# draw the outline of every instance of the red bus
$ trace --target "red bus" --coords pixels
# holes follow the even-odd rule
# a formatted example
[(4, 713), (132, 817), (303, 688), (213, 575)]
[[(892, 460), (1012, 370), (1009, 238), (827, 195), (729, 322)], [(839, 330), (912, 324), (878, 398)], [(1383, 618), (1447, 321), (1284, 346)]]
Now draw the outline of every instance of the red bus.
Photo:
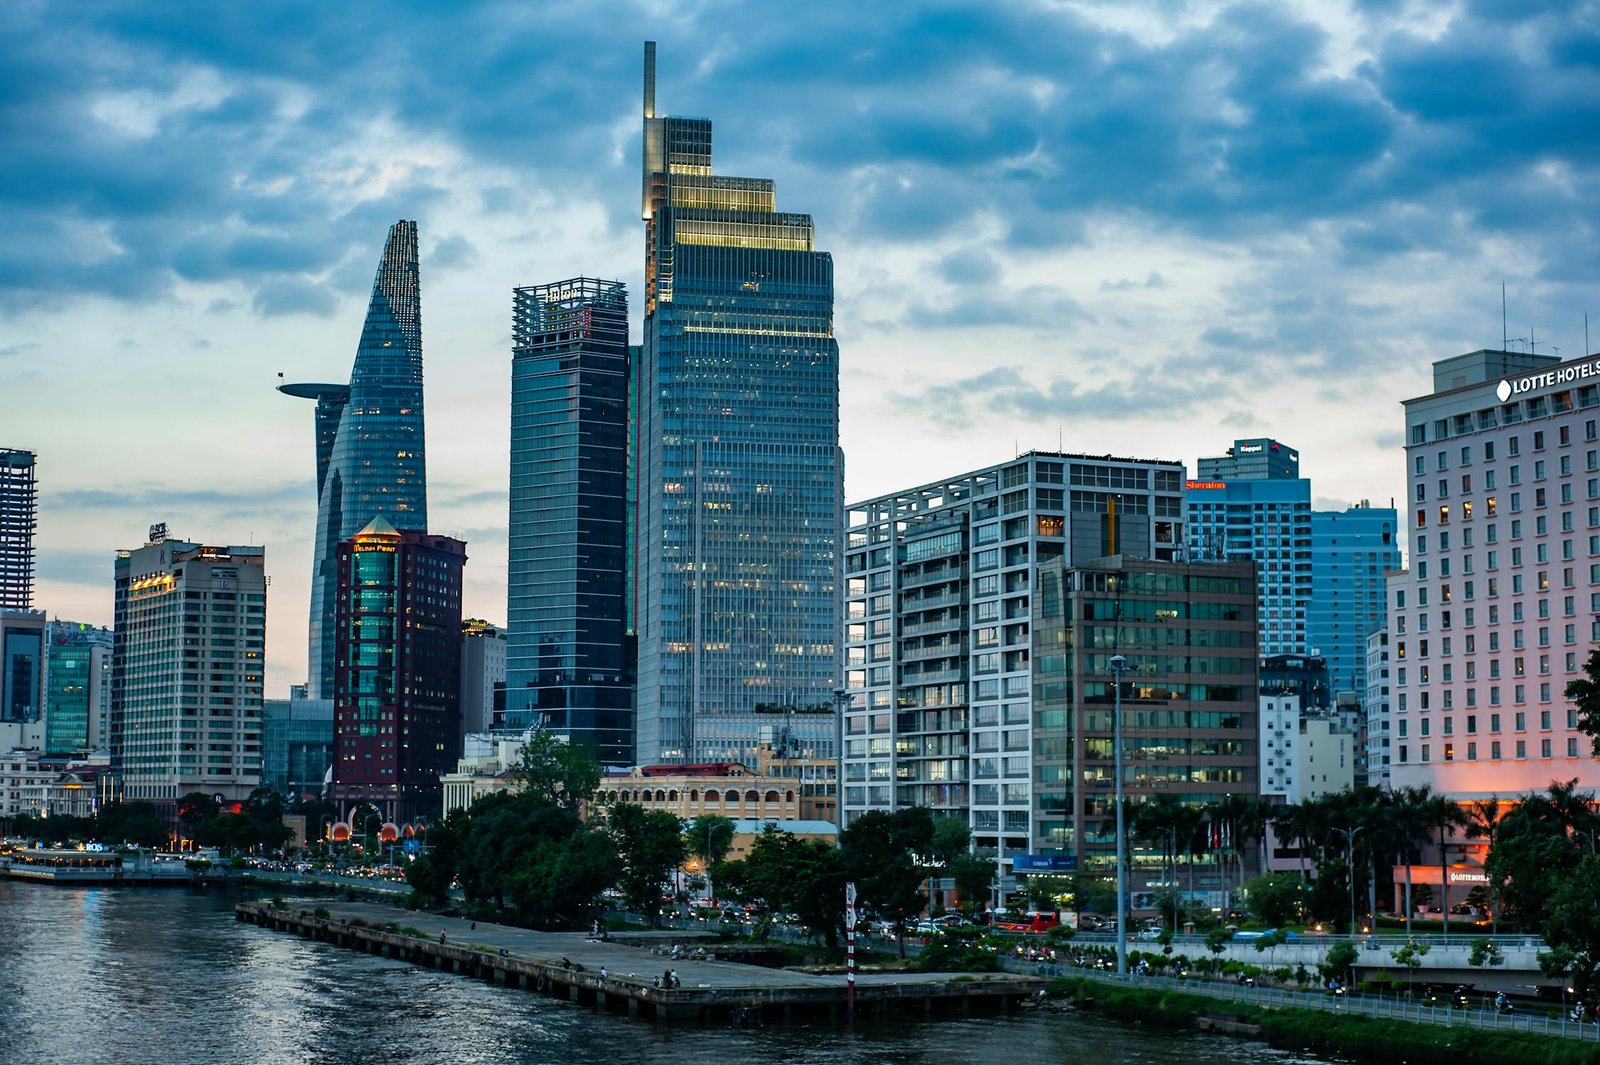
[(998, 930), (1028, 933), (1044, 933), (1060, 924), (1057, 913), (1049, 911), (1034, 911), (1019, 916), (1009, 915), (999, 915), (994, 920), (993, 927)]

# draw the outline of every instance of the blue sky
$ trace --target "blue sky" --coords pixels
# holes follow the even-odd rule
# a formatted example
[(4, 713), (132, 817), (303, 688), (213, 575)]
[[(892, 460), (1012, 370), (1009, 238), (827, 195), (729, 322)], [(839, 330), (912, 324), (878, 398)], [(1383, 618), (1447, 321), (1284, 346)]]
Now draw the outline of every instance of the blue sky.
[(469, 541), (469, 612), (503, 620), (510, 287), (582, 274), (620, 278), (639, 291), (638, 147), (642, 40), (659, 42), (659, 110), (714, 117), (718, 171), (777, 178), (780, 209), (810, 212), (836, 266), (847, 493), (853, 499), (939, 479), (1034, 448), (1182, 459), (1218, 453), (1236, 436), (1275, 435), (1298, 447), (1320, 501), (1389, 500), (1403, 487), (1399, 400), (1427, 391), (1431, 360), (1500, 343), (1500, 283), (1509, 291), (1509, 335), (1577, 356), (1600, 273), (1600, 6), (1593, 0), (944, 3), (338, 4), (12, 3), (0, 30), (0, 443), (40, 452), (40, 606), (67, 618), (110, 621), (110, 556), (160, 520), (190, 539), (266, 544), (272, 581), (269, 693), (301, 677), (313, 507), (310, 406), (274, 394), (276, 379), (344, 380), (387, 224), (404, 216), (421, 224), (432, 523)]

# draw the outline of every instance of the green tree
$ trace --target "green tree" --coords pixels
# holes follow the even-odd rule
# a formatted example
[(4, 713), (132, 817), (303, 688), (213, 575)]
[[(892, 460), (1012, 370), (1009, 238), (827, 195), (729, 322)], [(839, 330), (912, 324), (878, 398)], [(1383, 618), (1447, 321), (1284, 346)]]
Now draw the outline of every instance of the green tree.
[(701, 814), (684, 831), (684, 840), (688, 853), (700, 858), (705, 865), (707, 897), (714, 899), (716, 882), (712, 876), (713, 867), (724, 861), (732, 846), (735, 830), (733, 821), (719, 814)]
[(933, 822), (927, 808), (913, 807), (892, 812), (871, 811), (853, 820), (840, 836), (840, 856), (846, 876), (857, 884), (859, 907), (895, 921), (902, 957), (904, 953), (903, 933), (906, 918), (920, 913), (926, 900), (922, 890), (924, 875), (916, 856), (927, 854), (932, 842)]
[(177, 800), (177, 813), (179, 821), (188, 829), (192, 829), (199, 824), (217, 815), (218, 807), (214, 797), (202, 792), (194, 791), (185, 794)]
[(1251, 879), (1245, 887), (1246, 904), (1254, 917), (1270, 927), (1277, 927), (1293, 922), (1303, 900), (1305, 883), (1298, 874), (1290, 872), (1261, 874)]
[(1396, 963), (1405, 967), (1409, 973), (1414, 974), (1416, 969), (1420, 967), (1422, 957), (1428, 953), (1430, 948), (1427, 944), (1418, 944), (1408, 941), (1389, 951), (1391, 957)]
[(956, 890), (962, 906), (969, 912), (976, 912), (990, 896), (996, 876), (996, 866), (993, 860), (979, 855), (965, 854), (956, 858), (950, 863), (948, 871), (955, 883)]
[(824, 938), (831, 947), (837, 943), (843, 920), (845, 878), (838, 849), (823, 841), (802, 839), (788, 832), (770, 830), (756, 838), (745, 861), (723, 863), (713, 869), (726, 892), (760, 905), (769, 914), (794, 913), (809, 931)]
[(1352, 970), (1359, 957), (1356, 947), (1349, 941), (1342, 941), (1330, 948), (1324, 962), (1318, 968), (1325, 979), (1339, 978), (1348, 987), (1352, 982)]
[(1561, 877), (1550, 901), (1548, 915), (1542, 927), (1543, 936), (1550, 950), (1539, 955), (1541, 969), (1548, 976), (1566, 975), (1578, 998), (1593, 1002), (1600, 991), (1600, 856), (1590, 853), (1581, 856), (1577, 864)]
[(1477, 967), (1488, 966), (1497, 966), (1503, 964), (1505, 960), (1502, 950), (1490, 939), (1480, 937), (1472, 941), (1472, 945), (1468, 960), (1469, 964)]
[(678, 818), (665, 811), (649, 811), (634, 803), (620, 803), (608, 808), (607, 825), (620, 860), (621, 869), (617, 884), (630, 906), (646, 914), (652, 928), (658, 924), (662, 886), (683, 862), (688, 852)]
[(1577, 709), (1577, 729), (1591, 737), (1591, 755), (1600, 759), (1600, 648), (1595, 648), (1584, 661), (1583, 668), (1584, 676), (1570, 681), (1564, 689), (1564, 693)]
[(146, 847), (160, 847), (169, 841), (169, 829), (152, 804), (136, 801), (130, 802), (116, 801), (103, 805), (96, 819), (96, 835), (106, 843), (125, 843)]
[(581, 804), (592, 799), (598, 789), (600, 770), (598, 762), (587, 748), (573, 745), (540, 728), (532, 733), (522, 746), (518, 762), (510, 772), (525, 794), (536, 802), (548, 804), (575, 812)]

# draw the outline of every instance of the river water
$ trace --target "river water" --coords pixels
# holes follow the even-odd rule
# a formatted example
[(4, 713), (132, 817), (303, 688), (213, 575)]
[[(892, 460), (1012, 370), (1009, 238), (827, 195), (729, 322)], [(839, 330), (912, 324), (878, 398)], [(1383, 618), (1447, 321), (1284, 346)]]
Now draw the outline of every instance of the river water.
[(230, 897), (175, 889), (75, 888), (0, 881), (0, 1065), (235, 1065), (385, 1065), (389, 1063), (635, 1065), (914, 1063), (1012, 1062), (1274, 1065), (1319, 1061), (1224, 1037), (1151, 1033), (1076, 1014), (1028, 1014), (968, 1020), (907, 1020), (861, 1024), (851, 1033), (826, 1025), (750, 1030), (657, 1027), (539, 996), (235, 923)]

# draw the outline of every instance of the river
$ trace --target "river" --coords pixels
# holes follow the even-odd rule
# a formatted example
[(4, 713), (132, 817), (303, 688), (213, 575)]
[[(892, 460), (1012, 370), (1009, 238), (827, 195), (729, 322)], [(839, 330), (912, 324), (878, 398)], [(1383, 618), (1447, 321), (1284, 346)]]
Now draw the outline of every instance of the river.
[(661, 1028), (539, 996), (235, 923), (229, 896), (174, 889), (78, 888), (0, 881), (0, 1062), (4, 1065), (235, 1065), (387, 1065), (391, 1063), (470, 1065), (705, 1065), (723, 1062), (841, 1065), (848, 1063), (1082, 1062), (1184, 1065), (1215, 1061), (1238, 1065), (1286, 1065), (1319, 1061), (1224, 1037), (1147, 1032), (1080, 1015), (1024, 1014), (1003, 1018), (865, 1023), (850, 1032), (824, 1025), (756, 1030)]

